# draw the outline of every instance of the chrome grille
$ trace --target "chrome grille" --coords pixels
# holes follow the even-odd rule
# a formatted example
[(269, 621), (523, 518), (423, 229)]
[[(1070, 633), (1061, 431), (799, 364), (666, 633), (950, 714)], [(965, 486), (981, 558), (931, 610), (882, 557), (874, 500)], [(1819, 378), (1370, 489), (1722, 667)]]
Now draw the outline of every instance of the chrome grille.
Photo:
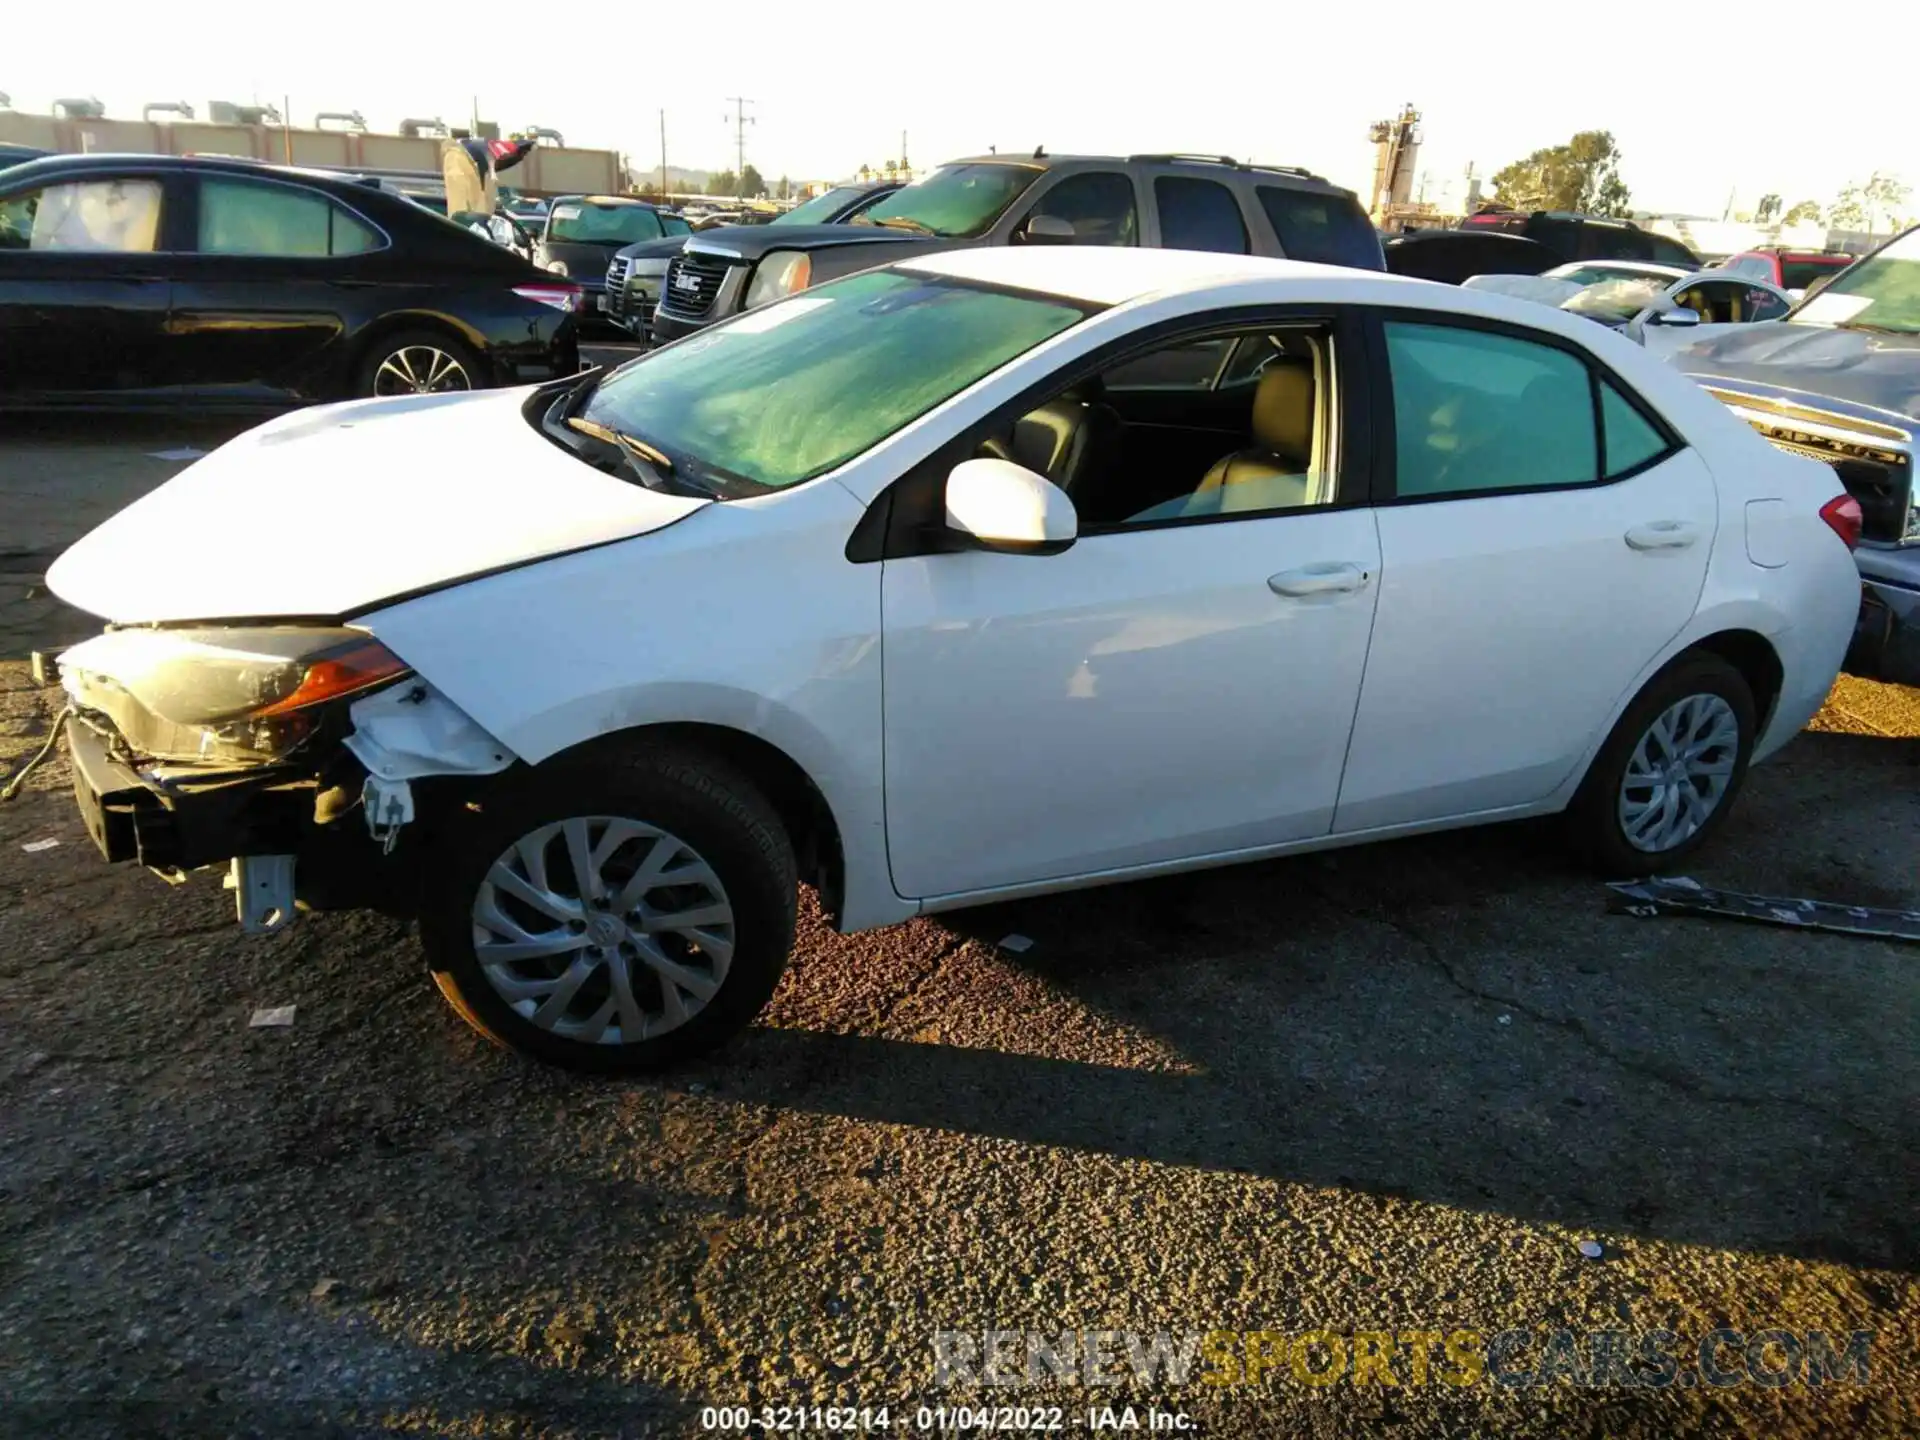
[(626, 291), (626, 280), (632, 263), (628, 257), (616, 255), (609, 264), (606, 274), (606, 297), (607, 313), (617, 320), (625, 317), (627, 296)]
[(678, 315), (703, 316), (710, 311), (725, 279), (728, 266), (725, 259), (685, 251), (670, 262), (659, 304)]
[(1880, 445), (1864, 445), (1792, 426), (1768, 424), (1749, 418), (1752, 427), (1777, 448), (1785, 452), (1826, 462), (1845, 489), (1860, 504), (1863, 518), (1862, 539), (1896, 544), (1905, 537), (1911, 500), (1912, 454)]

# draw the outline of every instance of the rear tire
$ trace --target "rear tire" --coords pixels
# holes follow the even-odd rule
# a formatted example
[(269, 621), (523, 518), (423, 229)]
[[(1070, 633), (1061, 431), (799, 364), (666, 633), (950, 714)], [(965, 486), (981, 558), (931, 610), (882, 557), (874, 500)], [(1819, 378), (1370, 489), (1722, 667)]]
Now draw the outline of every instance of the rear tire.
[(1588, 862), (1609, 878), (1636, 878), (1666, 870), (1697, 850), (1722, 825), (1743, 784), (1758, 729), (1752, 689), (1737, 669), (1716, 655), (1702, 652), (1685, 656), (1654, 677), (1624, 713), (1597, 755), (1565, 818), (1571, 845)]
[(469, 346), (435, 330), (412, 330), (381, 337), (369, 349), (356, 373), (355, 394), (361, 397), (390, 397), (409, 394), (451, 393), (483, 388), (486, 384), (481, 360)]
[(785, 968), (795, 933), (798, 884), (791, 845), (773, 809), (748, 779), (723, 763), (680, 750), (640, 750), (533, 770), (491, 800), (453, 837), (429, 887), (420, 922), (433, 979), (458, 1014), (494, 1042), (570, 1069), (617, 1073), (660, 1068), (712, 1047), (746, 1025), (764, 1007)]

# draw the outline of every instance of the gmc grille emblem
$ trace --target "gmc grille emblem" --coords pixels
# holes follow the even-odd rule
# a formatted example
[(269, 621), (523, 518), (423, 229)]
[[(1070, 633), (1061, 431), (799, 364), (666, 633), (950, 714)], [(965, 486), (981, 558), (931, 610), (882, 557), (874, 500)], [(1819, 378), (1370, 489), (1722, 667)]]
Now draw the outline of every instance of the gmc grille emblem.
[(684, 291), (696, 291), (700, 289), (700, 280), (695, 274), (683, 272), (676, 276), (674, 283), (676, 289)]

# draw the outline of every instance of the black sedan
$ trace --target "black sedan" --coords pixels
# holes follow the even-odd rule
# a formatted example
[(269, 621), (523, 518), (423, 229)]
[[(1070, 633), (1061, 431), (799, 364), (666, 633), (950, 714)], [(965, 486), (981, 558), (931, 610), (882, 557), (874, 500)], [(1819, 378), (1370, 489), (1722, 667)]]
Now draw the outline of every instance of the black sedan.
[(577, 371), (578, 286), (534, 270), (526, 261), (393, 193), (349, 178), (246, 161), (158, 156), (59, 155), (0, 170), (0, 406), (269, 408), (354, 397), (491, 387), (539, 381)]

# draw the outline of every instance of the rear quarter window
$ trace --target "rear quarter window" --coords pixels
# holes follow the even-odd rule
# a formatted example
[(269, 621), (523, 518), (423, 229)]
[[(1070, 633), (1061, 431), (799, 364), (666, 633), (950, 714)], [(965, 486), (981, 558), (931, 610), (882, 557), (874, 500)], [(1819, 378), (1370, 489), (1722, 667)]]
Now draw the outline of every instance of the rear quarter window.
[(1257, 186), (1256, 195), (1279, 240), (1282, 251), (1288, 258), (1378, 271), (1386, 269), (1379, 236), (1353, 200), (1343, 195), (1292, 189), (1276, 186)]

